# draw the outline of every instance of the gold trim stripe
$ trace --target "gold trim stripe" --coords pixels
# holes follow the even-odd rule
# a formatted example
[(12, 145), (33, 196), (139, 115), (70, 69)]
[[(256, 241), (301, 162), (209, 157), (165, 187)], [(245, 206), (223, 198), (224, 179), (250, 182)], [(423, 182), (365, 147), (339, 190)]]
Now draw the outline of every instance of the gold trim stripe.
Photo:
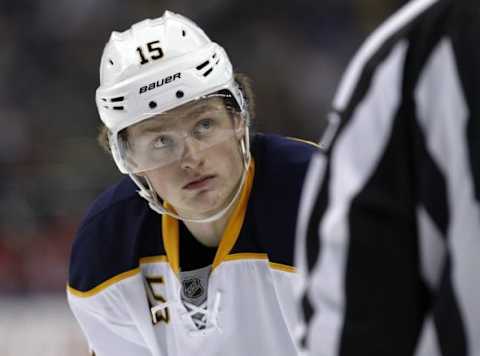
[(295, 267), (287, 265), (271, 262), (269, 262), (269, 264), (270, 268), (281, 271), (286, 272), (293, 273), (297, 273), (297, 269)]
[[(140, 267), (121, 273), (101, 283), (95, 287), (87, 291), (83, 292), (76, 289), (68, 285), (67, 286), (67, 291), (73, 295), (84, 298), (93, 296), (112, 285), (137, 274), (140, 273)], [(157, 256), (151, 256), (140, 258), (139, 265), (147, 264), (150, 263), (167, 262), (167, 257), (164, 255), (159, 255)]]
[[(229, 261), (250, 260), (268, 260), (268, 255), (264, 253), (237, 253), (235, 254), (230, 254), (225, 257), (224, 261)], [(268, 262), (270, 268), (273, 269), (285, 272), (293, 273), (297, 273), (297, 269), (295, 267), (283, 264), (272, 262)]]
[(92, 289), (84, 292), (74, 289), (73, 287), (67, 286), (67, 291), (73, 295), (84, 298), (86, 297), (90, 297), (96, 294), (110, 286), (123, 280), (133, 276), (140, 273), (140, 268), (137, 268), (124, 272), (109, 279), (103, 282)]
[(230, 254), (226, 256), (225, 255), (224, 261), (247, 260), (250, 259), (264, 260), (268, 260), (268, 255), (264, 253), (237, 253), (235, 254)]
[[(162, 235), (163, 243), (167, 256), (169, 262), (172, 269), (175, 273), (179, 273), (180, 269), (179, 262), (179, 224), (178, 220), (168, 215), (164, 214), (161, 216), (162, 222)], [(164, 205), (167, 209), (172, 208), (166, 201)]]
[(252, 189), (255, 172), (255, 163), (253, 159), (249, 163), (246, 179), (236, 206), (232, 214), (229, 219), (215, 256), (212, 266), (212, 270), (219, 266), (226, 256), (228, 256), (231, 250), (235, 244), (239, 236), (245, 217), (251, 190)]
[(160, 256), (155, 256), (141, 257), (139, 261), (140, 265), (145, 264), (163, 262), (168, 262), (167, 257), (164, 255), (158, 255)]
[[(92, 289), (84, 292), (77, 290), (67, 284), (67, 291), (71, 294), (81, 298), (90, 297), (97, 294), (112, 285), (140, 273), (140, 268), (138, 267), (115, 276), (103, 282)], [(268, 255), (264, 253), (237, 253), (225, 256), (224, 262), (230, 261), (249, 260), (268, 260)], [(285, 272), (294, 273), (298, 272), (296, 268), (292, 266), (272, 262), (268, 262), (270, 268)], [(140, 264), (167, 262), (167, 256), (161, 255), (159, 256), (154, 256), (144, 257), (140, 259)]]

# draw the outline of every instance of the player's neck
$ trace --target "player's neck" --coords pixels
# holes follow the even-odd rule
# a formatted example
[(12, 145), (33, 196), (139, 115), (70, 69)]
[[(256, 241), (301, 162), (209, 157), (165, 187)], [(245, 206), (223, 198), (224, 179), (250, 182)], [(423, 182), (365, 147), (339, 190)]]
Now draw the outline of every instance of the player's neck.
[(231, 207), (222, 217), (214, 221), (206, 223), (199, 223), (183, 221), (185, 225), (192, 234), (198, 241), (206, 246), (211, 247), (218, 246), (222, 237), (234, 207)]

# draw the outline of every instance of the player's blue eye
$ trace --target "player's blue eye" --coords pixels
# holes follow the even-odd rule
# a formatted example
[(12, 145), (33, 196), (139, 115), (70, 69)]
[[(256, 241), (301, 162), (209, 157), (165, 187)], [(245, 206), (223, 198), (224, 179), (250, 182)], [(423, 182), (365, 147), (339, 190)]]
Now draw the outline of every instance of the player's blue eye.
[(161, 136), (156, 137), (153, 142), (153, 147), (157, 149), (165, 148), (170, 146), (173, 145), (174, 141), (171, 137), (165, 135), (161, 135)]
[(196, 124), (194, 129), (193, 131), (196, 136), (202, 136), (207, 135), (212, 132), (215, 126), (215, 124), (214, 120), (210, 119), (202, 119)]

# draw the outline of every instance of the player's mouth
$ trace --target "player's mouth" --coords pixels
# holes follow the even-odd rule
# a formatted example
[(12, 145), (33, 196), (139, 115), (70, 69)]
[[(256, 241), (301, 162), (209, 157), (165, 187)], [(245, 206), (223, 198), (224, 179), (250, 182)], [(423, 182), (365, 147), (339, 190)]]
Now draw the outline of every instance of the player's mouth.
[(207, 188), (211, 183), (216, 176), (214, 175), (205, 175), (207, 176), (202, 176), (191, 181), (183, 186), (182, 189), (189, 190), (194, 190)]

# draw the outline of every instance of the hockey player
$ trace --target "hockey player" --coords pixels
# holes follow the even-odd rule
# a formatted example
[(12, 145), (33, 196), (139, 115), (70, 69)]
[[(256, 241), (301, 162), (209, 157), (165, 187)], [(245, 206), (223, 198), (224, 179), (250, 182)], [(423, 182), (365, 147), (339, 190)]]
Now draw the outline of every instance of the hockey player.
[(253, 102), (248, 83), (243, 76), (235, 76), (224, 49), (209, 39), (202, 30), (185, 17), (166, 11), (161, 18), (139, 22), (126, 32), (112, 34), (101, 59), (100, 84), (96, 94), (96, 101), (110, 151), (120, 171), (130, 175), (99, 196), (80, 225), (72, 250), (68, 294), (70, 306), (87, 338), (90, 349), (97, 355), (173, 356), (224, 355), (234, 356), (257, 355), (298, 355), (297, 337), (301, 332), (293, 295), (298, 291), (298, 277), (292, 265), (296, 213), (305, 171), (315, 146), (273, 135), (250, 135), (249, 123), (253, 113)]
[(312, 356), (349, 356), (358, 355), (381, 356), (480, 356), (480, 350), (480, 162), (480, 72), (478, 68), (480, 61), (480, 2), (476, 0), (415, 0), (408, 3), (374, 32), (352, 61), (337, 92), (329, 126), (320, 145), (324, 152), (313, 159), (305, 188), (299, 232), (298, 264), (310, 273), (303, 303), (310, 316), (306, 341)]

